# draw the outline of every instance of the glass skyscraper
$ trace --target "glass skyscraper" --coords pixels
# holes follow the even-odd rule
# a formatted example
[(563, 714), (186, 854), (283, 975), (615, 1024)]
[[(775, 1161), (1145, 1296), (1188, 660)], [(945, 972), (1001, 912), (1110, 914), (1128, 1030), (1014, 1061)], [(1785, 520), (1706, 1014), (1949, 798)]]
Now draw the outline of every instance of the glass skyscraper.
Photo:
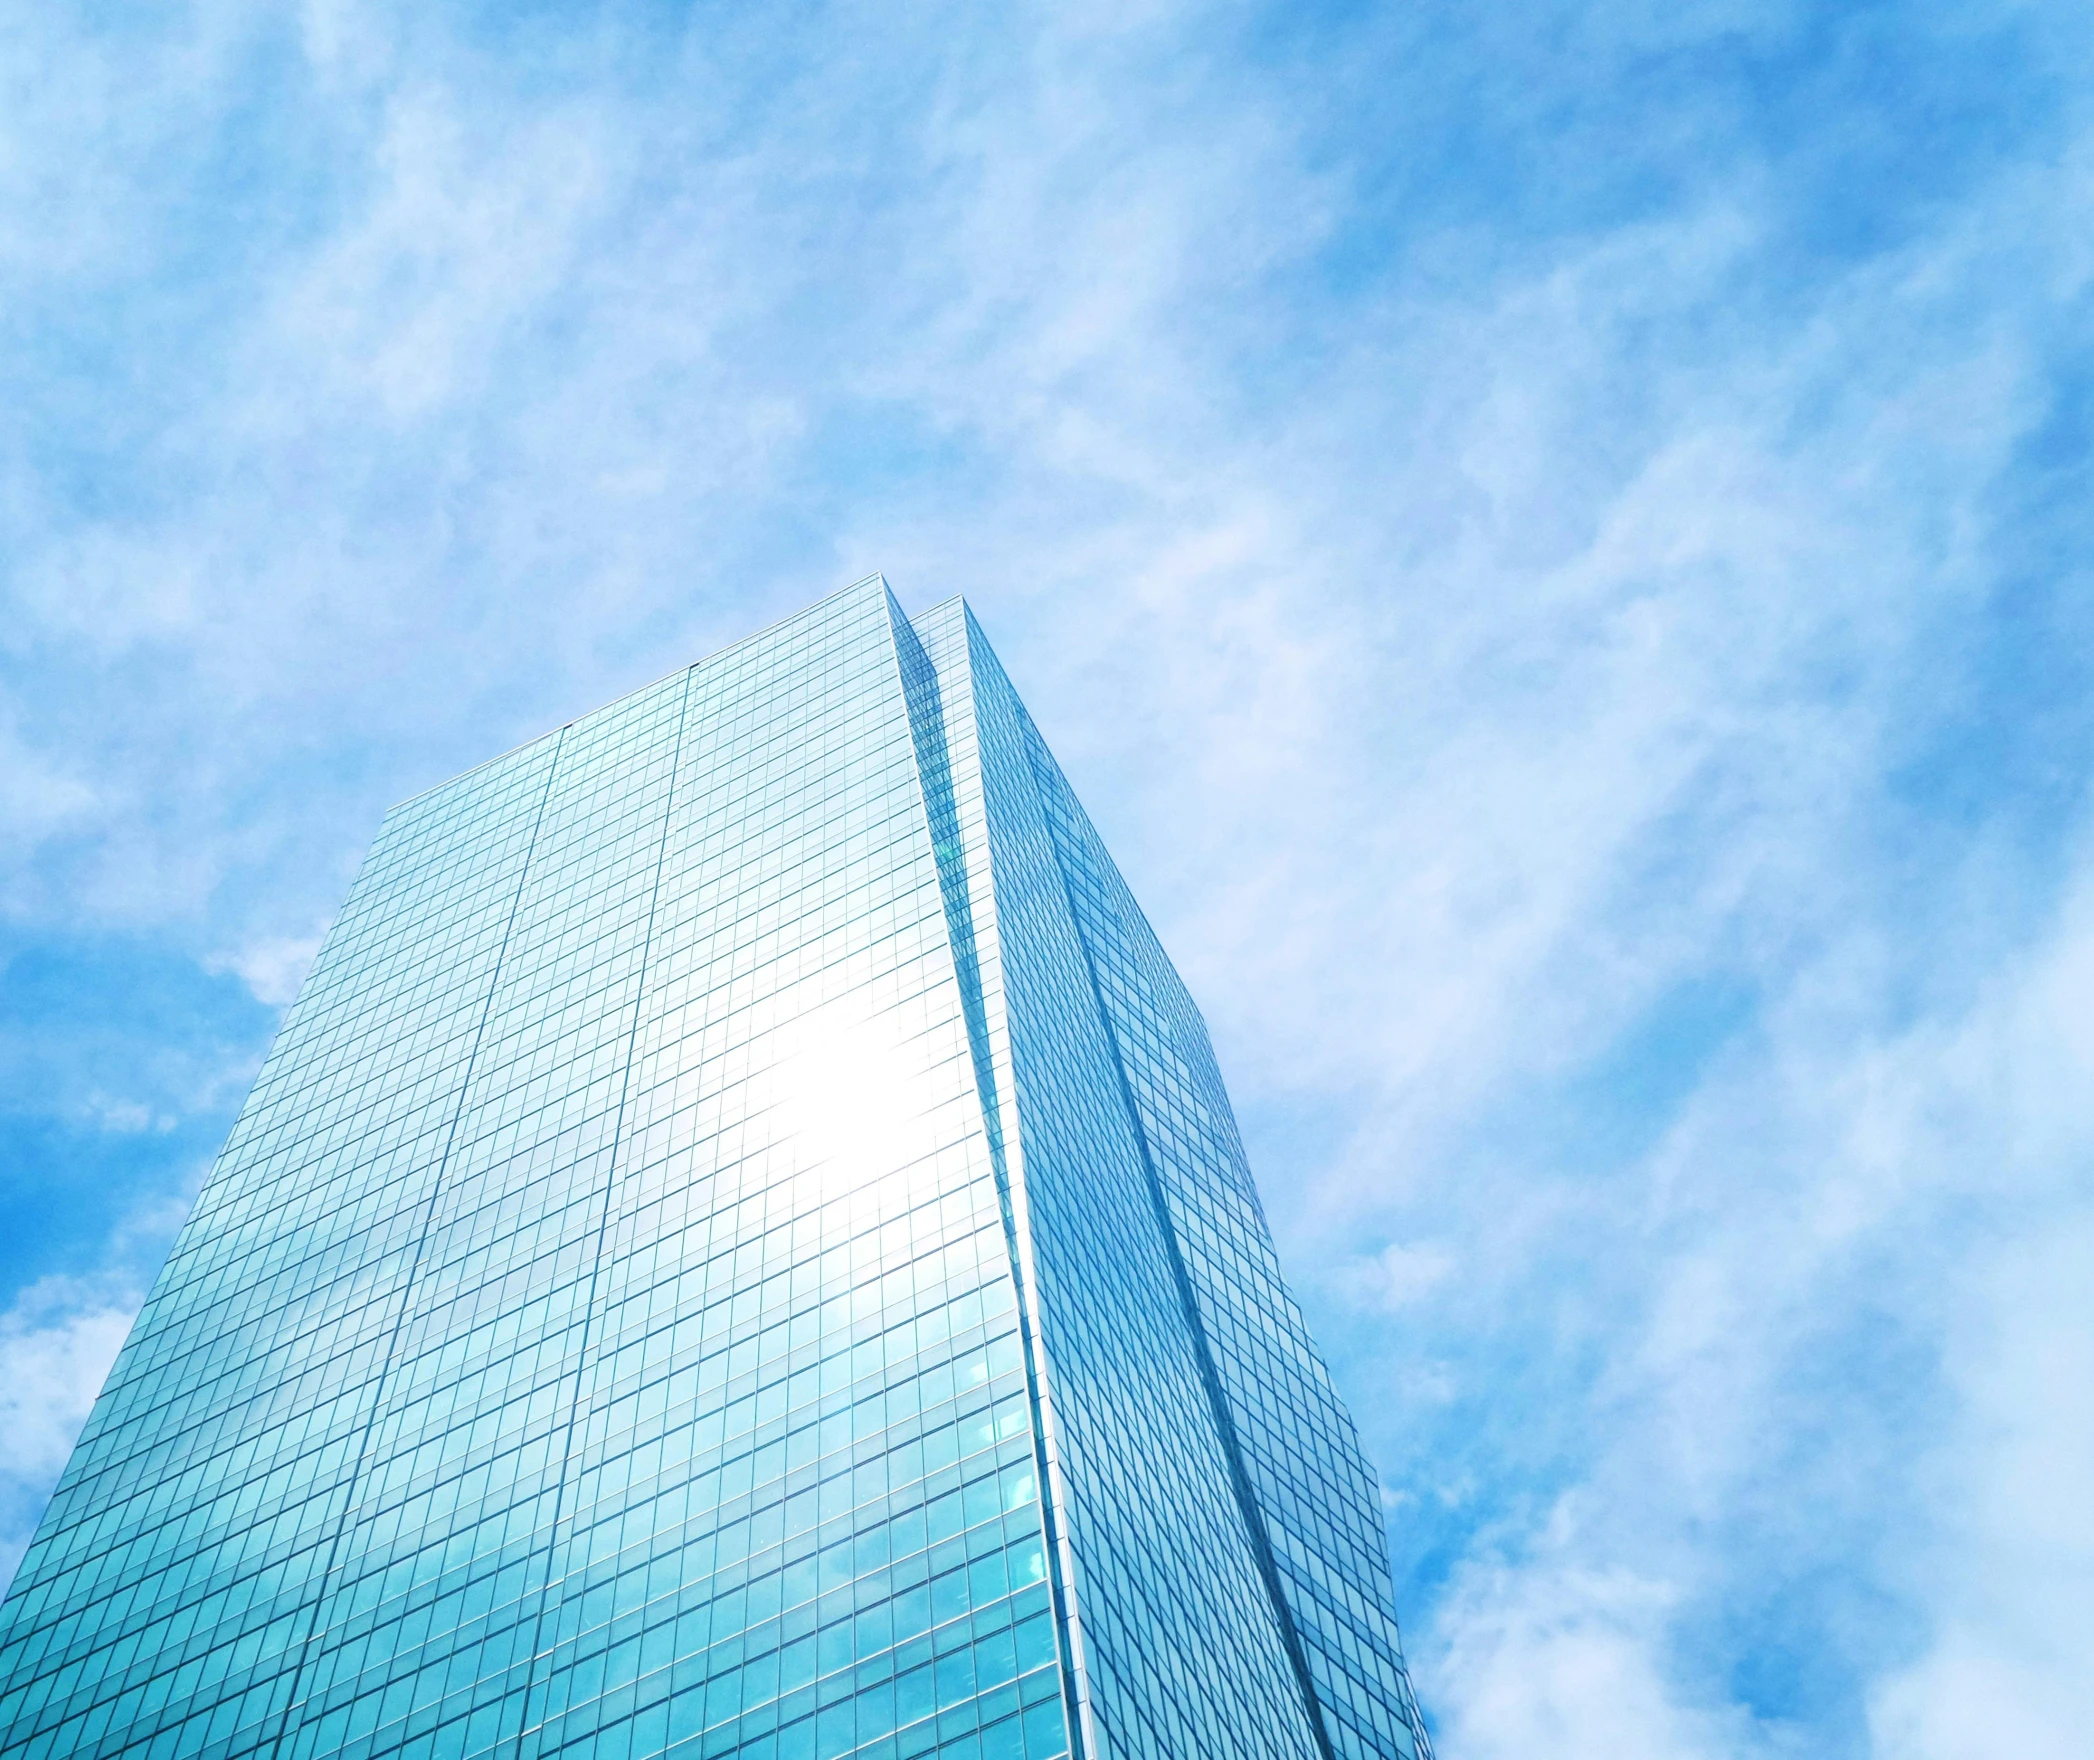
[(0, 1612), (0, 1756), (327, 1760), (629, 1757), (1415, 1760), (1430, 1753), (1399, 1650), (1375, 1479), (1285, 1287), (1201, 1019), (962, 602), (907, 620), (877, 577), (390, 812), (98, 1402)]

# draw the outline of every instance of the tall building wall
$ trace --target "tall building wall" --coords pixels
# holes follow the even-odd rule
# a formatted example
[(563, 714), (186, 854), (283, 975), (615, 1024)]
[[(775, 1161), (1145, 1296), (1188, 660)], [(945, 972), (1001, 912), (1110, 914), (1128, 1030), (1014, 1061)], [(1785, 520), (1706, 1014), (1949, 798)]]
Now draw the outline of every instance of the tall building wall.
[(96, 1407), (0, 1613), (0, 1757), (748, 1756), (750, 1760), (1415, 1754), (1420, 1741), (1396, 1642), (1372, 1479), (1279, 1277), (1203, 1028), (970, 617), (956, 600), (909, 624), (876, 578), (390, 813)]
[(998, 997), (1016, 1119), (1049, 1400), (1056, 1422), (1055, 1495), (1073, 1553), (1072, 1599), (1079, 1628), (1079, 1695), (1099, 1756), (1313, 1756), (1313, 1738), (1234, 1497), (1142, 1166), (1139, 1139), (1121, 1098), (1110, 1037), (1095, 1005), (1025, 750), (1023, 708), (959, 604), (927, 645), (952, 683), (943, 698), (973, 721), (962, 785), (982, 803), (970, 820), (986, 844), (984, 867), (995, 910)]
[(1330, 1752), (1344, 1760), (1395, 1754), (1430, 1760), (1430, 1747), (1402, 1658), (1376, 1478), (1284, 1281), (1204, 1022), (1037, 730), (1026, 718), (1024, 745), (1092, 985), (1169, 1240), (1172, 1264), (1260, 1568)]

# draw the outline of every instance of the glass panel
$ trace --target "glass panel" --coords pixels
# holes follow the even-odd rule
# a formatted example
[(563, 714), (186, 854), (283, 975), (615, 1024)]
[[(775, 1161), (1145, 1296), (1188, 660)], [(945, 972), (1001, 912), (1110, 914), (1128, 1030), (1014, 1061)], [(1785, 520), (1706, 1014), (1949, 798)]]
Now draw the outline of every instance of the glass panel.
[(1279, 1277), (1203, 1027), (986, 645), (957, 601), (909, 624), (877, 578), (393, 810), (83, 1433), (0, 1617), (0, 1756), (416, 1757), (749, 1756), (751, 1760), (1060, 1760), (1063, 1755), (1411, 1755), (1420, 1739), (1392, 1619), (1371, 1476)]

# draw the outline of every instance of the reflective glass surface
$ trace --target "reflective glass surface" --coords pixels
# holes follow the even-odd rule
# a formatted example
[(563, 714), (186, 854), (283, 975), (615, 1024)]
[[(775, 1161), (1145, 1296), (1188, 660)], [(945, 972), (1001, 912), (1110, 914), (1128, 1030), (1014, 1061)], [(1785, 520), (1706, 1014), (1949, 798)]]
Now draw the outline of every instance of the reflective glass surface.
[(752, 1760), (1054, 1760), (1063, 1755), (1413, 1756), (1427, 1751), (1398, 1648), (1373, 1478), (1283, 1284), (1200, 1019), (962, 603), (907, 621), (877, 578), (393, 810), (95, 1407), (0, 1614), (0, 1756), (748, 1757)]

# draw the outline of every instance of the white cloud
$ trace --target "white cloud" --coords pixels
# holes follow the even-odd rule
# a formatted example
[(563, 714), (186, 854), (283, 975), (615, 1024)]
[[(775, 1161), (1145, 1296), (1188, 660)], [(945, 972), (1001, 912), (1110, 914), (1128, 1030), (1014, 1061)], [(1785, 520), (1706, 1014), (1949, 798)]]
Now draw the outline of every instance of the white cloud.
[(1970, 1277), (1951, 1334), (1950, 1375), (1962, 1409), (1931, 1452), (1932, 1521), (1918, 1557), (1899, 1558), (1894, 1567), (1923, 1595), (1933, 1625), (1926, 1651), (1914, 1662), (1875, 1684), (1869, 1710), (1877, 1751), (1887, 1760), (1956, 1760), (1965, 1755), (2000, 1752), (2042, 1760), (2078, 1755), (2094, 1718), (2094, 1632), (2086, 1613), (2094, 1569), (2094, 1522), (2086, 1492), (2094, 1448), (2094, 1201), (2086, 1201), (2067, 1224), (2004, 1243)]
[[(2064, 566), (2013, 548), (2088, 284), (2086, 132), (1937, 193), (1903, 235), (1852, 249), (1867, 216), (1791, 212), (1797, 177), (1756, 119), (1706, 164), (1736, 91), (1644, 142), (1587, 126), (1611, 76), (1643, 91), (1650, 46), (1799, 55), (1798, 8), (1587, 8), (1550, 29), (1477, 15), (1493, 47), (1459, 97), (1549, 173), (1528, 209), (1442, 207), (1463, 169), (1404, 117), (1434, 99), (1452, 15), (1389, 49), (1370, 27), (1239, 66), (1214, 15), (841, 17), (789, 50), (721, 21), (670, 44), (604, 37), (601, 57), (458, 41), (441, 17), (314, 1), (281, 141), (304, 152), (221, 281), (164, 217), (228, 212), (193, 151), (224, 119), (252, 30), (239, 10), (200, 12), (177, 68), (134, 105), (117, 47), (47, 42), (79, 78), (15, 114), (0, 190), (66, 192), (4, 242), (6, 272), (54, 311), (165, 256), (210, 283), (141, 315), (123, 378), (57, 375), (42, 435), (94, 441), (99, 500), (11, 456), (9, 616), (0, 634), (21, 702), (0, 807), (38, 840), (7, 907), (27, 926), (127, 929), (210, 950), (269, 1004), (293, 995), (325, 918), (384, 804), (877, 565), (911, 604), (966, 589), (1211, 1014), (1293, 1265), (1318, 1266), (1341, 1377), (1400, 1491), (1399, 1547), (1428, 1530), (1459, 1552), (1443, 1603), (1405, 1610), (1447, 1754), (1760, 1755), (1805, 1741), (1731, 1678), (1755, 1647), (1814, 1646), (1822, 1752), (1869, 1717), (1885, 1755), (1948, 1755), (1981, 1693), (2011, 1696), (2017, 1753), (2085, 1724), (2065, 1609), (2094, 1571), (2056, 1498), (2089, 1456), (2066, 1330), (2088, 1137), (2089, 946), (2048, 851), (2084, 800), (2029, 768), (1981, 780), (1967, 824), (1914, 803), (1930, 759), (2021, 711), (1978, 672), (2021, 583)], [(1597, 1148), (1586, 1081), (1672, 994), (1712, 978), (1737, 986), (1745, 1025), (1688, 1068), (1634, 1143)], [(21, 1323), (25, 1363), (54, 1389), (106, 1339), (94, 1307)], [(1646, 164), (1652, 187), (1580, 209), (1613, 160)], [(2087, 759), (2077, 723), (2055, 736), (2058, 769)]]
[(140, 1299), (137, 1293), (67, 1278), (47, 1278), (19, 1292), (0, 1320), (0, 1582), (10, 1578), (48, 1493), (128, 1332)]
[(1924, 1457), (1927, 1519), (1920, 1533), (1900, 1537), (1889, 1568), (1927, 1608), (1932, 1632), (1921, 1656), (1875, 1684), (1869, 1711), (1884, 1760), (1948, 1760), (1967, 1753), (2008, 1752), (2041, 1760), (2078, 1753), (2094, 1720), (2094, 1624), (2085, 1616), (2094, 1575), (2094, 1510), (2085, 1493), (2094, 1464), (2094, 1276), (2094, 1119), (2084, 1096), (2094, 1091), (2094, 861), (2084, 866), (2057, 938), (1963, 1027), (1906, 1089), (1906, 1115), (1938, 1138), (1930, 1172), (1964, 1190), (2008, 1198), (2006, 1215), (1989, 1217), (1951, 1270), (1944, 1345), (1952, 1405)]
[(12, 839), (35, 840), (85, 816), (97, 803), (96, 790), (47, 757), (24, 744), (12, 729), (0, 722), (0, 823), (5, 823)]
[(1781, 1731), (1759, 1729), (1733, 1708), (1682, 1705), (1670, 1680), (1668, 1619), (1677, 1600), (1667, 1585), (1625, 1572), (1542, 1565), (1519, 1572), (1483, 1565), (1464, 1575), (1439, 1623), (1446, 1691), (1434, 1711), (1442, 1750), (1467, 1760), (1521, 1760), (1543, 1754), (1577, 1760), (1733, 1760), (1786, 1752)]
[(1371, 1257), (1350, 1261), (1336, 1268), (1332, 1276), (1338, 1288), (1355, 1304), (1374, 1310), (1395, 1311), (1424, 1300), (1446, 1285), (1460, 1267), (1457, 1257), (1445, 1247), (1431, 1242), (1409, 1245), (1397, 1241)]
[(258, 1001), (274, 1007), (284, 1007), (294, 1000), (318, 952), (323, 937), (318, 933), (301, 936), (265, 936), (211, 963), (210, 970), (231, 971), (240, 977)]
[(134, 1134), (171, 1129), (177, 1121), (173, 1115), (160, 1113), (140, 1102), (113, 1097), (99, 1092), (90, 1092), (82, 1101), (80, 1111), (101, 1130), (119, 1134)]
[[(2093, 1261), (2094, 1047), (2094, 861), (2082, 861), (2048, 934), (1985, 981), (1961, 1008), (1861, 1042), (1842, 1042), (1841, 1012), (1819, 996), (1771, 1027), (1772, 1064), (1745, 1060), (1708, 1083), (1678, 1127), (1579, 1242), (1604, 1268), (1580, 1278), (1530, 1264), (1490, 1266), (1464, 1305), (1573, 1316), (1607, 1360), (1576, 1412), (1581, 1470), (1537, 1519), (1505, 1518), (1483, 1533), (1430, 1627), (1412, 1634), (1425, 1687), (1455, 1754), (1706, 1755), (1814, 1752), (1809, 1729), (1724, 1695), (1723, 1652), (1704, 1649), (1707, 1620), (1822, 1648), (1805, 1664), (1842, 1674), (1884, 1760), (1932, 1760), (1991, 1751), (2075, 1753), (2090, 1709), (2094, 1641), (2080, 1612), (2094, 1577), (2094, 1526), (2080, 1491), (2094, 1467)], [(1477, 1224), (1493, 1229), (1513, 1186), (1491, 1186)], [(1749, 1675), (1764, 1664), (1747, 1636), (1729, 1664)]]

